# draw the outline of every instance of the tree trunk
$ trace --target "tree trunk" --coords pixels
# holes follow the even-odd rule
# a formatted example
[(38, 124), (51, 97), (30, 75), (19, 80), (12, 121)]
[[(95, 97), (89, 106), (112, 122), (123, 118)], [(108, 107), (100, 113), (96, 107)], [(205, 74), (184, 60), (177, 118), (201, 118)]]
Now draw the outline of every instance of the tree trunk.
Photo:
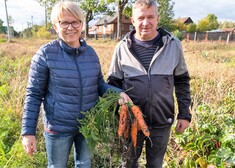
[(85, 38), (87, 39), (89, 36), (89, 23), (93, 18), (92, 10), (88, 10), (90, 11), (87, 11), (85, 22)]
[(118, 14), (117, 29), (117, 40), (120, 40), (122, 36), (122, 28), (121, 30), (122, 22), (122, 13), (126, 4), (128, 3), (128, 0), (119, 0), (118, 3)]
[(121, 22), (122, 15), (122, 11), (120, 3), (120, 1), (117, 3), (119, 3), (118, 6), (118, 11), (117, 26), (117, 40), (119, 41), (121, 38), (121, 26), (122, 20)]

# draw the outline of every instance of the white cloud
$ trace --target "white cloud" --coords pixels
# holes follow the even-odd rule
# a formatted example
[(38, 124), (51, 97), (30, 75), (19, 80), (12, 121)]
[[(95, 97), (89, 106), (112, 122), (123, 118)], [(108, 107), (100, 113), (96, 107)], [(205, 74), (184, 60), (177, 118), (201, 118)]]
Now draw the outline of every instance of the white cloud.
[(202, 1), (194, 0), (189, 0), (185, 1), (181, 0), (173, 0), (171, 1), (175, 2), (174, 8), (175, 18), (184, 17), (191, 17), (195, 23), (199, 22), (197, 21), (204, 18), (209, 14), (215, 14), (216, 17), (217, 15), (218, 20), (227, 20), (234, 21), (235, 23), (235, 11), (234, 9), (235, 5), (235, 1), (231, 0), (216, 0), (218, 1), (210, 0), (200, 0)]
[[(11, 16), (14, 21), (13, 25), (15, 30), (17, 31), (21, 31), (26, 28), (27, 28), (28, 24), (27, 23), (39, 24), (43, 24), (45, 22), (44, 7), (39, 4), (36, 0), (8, 0), (6, 1), (7, 3), (8, 15)], [(4, 25), (6, 26), (6, 17), (4, 1), (3, 3), (1, 0), (0, 5), (0, 19), (4, 21)]]

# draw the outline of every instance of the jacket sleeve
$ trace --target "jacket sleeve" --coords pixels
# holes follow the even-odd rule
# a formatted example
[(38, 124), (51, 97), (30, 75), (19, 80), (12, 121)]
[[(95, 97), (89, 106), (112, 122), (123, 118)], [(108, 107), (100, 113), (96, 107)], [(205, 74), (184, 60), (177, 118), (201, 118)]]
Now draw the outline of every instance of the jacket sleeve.
[(99, 77), (99, 82), (98, 86), (99, 96), (101, 96), (101, 97), (110, 90), (114, 91), (115, 92), (123, 92), (123, 90), (119, 88), (114, 86), (115, 85), (111, 85), (105, 82), (102, 75)]
[(45, 57), (44, 56), (42, 51), (41, 49), (37, 51), (37, 52), (33, 57), (31, 61), (30, 70), (29, 69), (28, 83), (26, 89), (26, 95), (24, 103), (24, 108), (22, 118), (22, 129), (21, 134), (24, 135), (35, 135), (36, 133), (36, 129), (39, 115), (40, 107), (40, 106), (45, 95), (47, 90), (47, 85), (49, 72)]
[(98, 88), (99, 96), (103, 96), (108, 90), (111, 90), (115, 92), (122, 92), (123, 90), (114, 85), (111, 85), (105, 82), (103, 78), (103, 75), (100, 67), (100, 71), (98, 79), (99, 83), (98, 81)]
[(178, 63), (174, 71), (174, 80), (176, 99), (177, 97), (178, 109), (179, 113), (178, 114), (177, 119), (185, 119), (189, 121), (191, 121), (190, 107), (191, 103), (190, 88), (190, 77), (188, 71), (187, 66), (185, 62), (182, 46), (180, 41), (178, 39), (177, 41), (179, 56), (179, 58)]
[(118, 51), (118, 50), (116, 46), (114, 53), (112, 57), (110, 68), (108, 75), (107, 82), (108, 80), (108, 83), (119, 88), (122, 88), (123, 79), (124, 77), (122, 76), (124, 76), (122, 71), (121, 68), (120, 62), (122, 62), (119, 59), (118, 54), (119, 56)]
[(174, 77), (175, 85), (175, 91), (177, 99), (178, 105), (178, 109), (179, 113), (178, 114), (177, 119), (185, 119), (189, 121), (191, 121), (190, 107), (191, 103), (190, 88), (190, 82), (189, 84), (190, 78), (188, 72), (183, 73), (185, 74), (179, 75)]

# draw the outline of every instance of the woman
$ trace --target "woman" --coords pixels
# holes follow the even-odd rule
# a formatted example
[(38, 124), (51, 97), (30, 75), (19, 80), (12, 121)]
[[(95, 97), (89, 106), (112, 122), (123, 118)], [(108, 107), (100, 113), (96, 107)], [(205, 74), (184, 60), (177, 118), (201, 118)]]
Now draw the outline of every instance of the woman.
[(75, 167), (81, 167), (85, 168), (91, 166), (91, 157), (85, 139), (79, 131), (78, 128), (79, 125), (78, 120), (84, 117), (81, 111), (87, 111), (94, 106), (98, 100), (98, 97), (103, 95), (109, 89), (113, 89), (119, 92), (121, 97), (126, 101), (131, 101), (129, 97), (118, 89), (109, 85), (104, 82), (98, 57), (95, 51), (82, 39), (80, 37), (83, 26), (84, 18), (81, 10), (78, 5), (72, 2), (60, 2), (53, 7), (51, 15), (51, 20), (55, 30), (60, 38), (42, 46), (33, 57), (31, 62), (23, 115), (22, 120), (22, 142), (25, 150), (31, 157), (36, 150), (36, 138), (35, 138), (37, 122), (41, 103), (43, 103), (43, 110), (44, 134), (46, 144), (46, 148), (48, 160), (48, 167), (54, 167), (58, 168), (67, 166), (68, 157), (72, 146), (74, 143), (74, 153)]

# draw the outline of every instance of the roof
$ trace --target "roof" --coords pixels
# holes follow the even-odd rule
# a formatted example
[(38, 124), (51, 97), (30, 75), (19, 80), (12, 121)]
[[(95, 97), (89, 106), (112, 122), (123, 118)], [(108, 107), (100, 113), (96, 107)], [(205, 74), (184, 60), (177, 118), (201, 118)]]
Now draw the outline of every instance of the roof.
[(185, 24), (189, 23), (193, 23), (193, 20), (189, 17), (183, 17), (185, 18), (181, 18), (175, 19), (178, 21)]
[(107, 24), (114, 22), (115, 22), (115, 20), (117, 17), (117, 13), (113, 15), (112, 16), (108, 15), (103, 16), (99, 21), (95, 23), (96, 26), (103, 25), (106, 23)]
[(206, 32), (231, 32), (235, 31), (235, 28), (223, 28), (225, 29), (220, 29), (208, 31)]
[(225, 29), (221, 29), (226, 32), (231, 32), (235, 31), (235, 28), (223, 28)]
[(223, 32), (223, 30), (219, 29), (214, 30), (207, 31), (205, 32), (209, 32), (213, 33), (214, 31), (214, 33), (219, 32)]

